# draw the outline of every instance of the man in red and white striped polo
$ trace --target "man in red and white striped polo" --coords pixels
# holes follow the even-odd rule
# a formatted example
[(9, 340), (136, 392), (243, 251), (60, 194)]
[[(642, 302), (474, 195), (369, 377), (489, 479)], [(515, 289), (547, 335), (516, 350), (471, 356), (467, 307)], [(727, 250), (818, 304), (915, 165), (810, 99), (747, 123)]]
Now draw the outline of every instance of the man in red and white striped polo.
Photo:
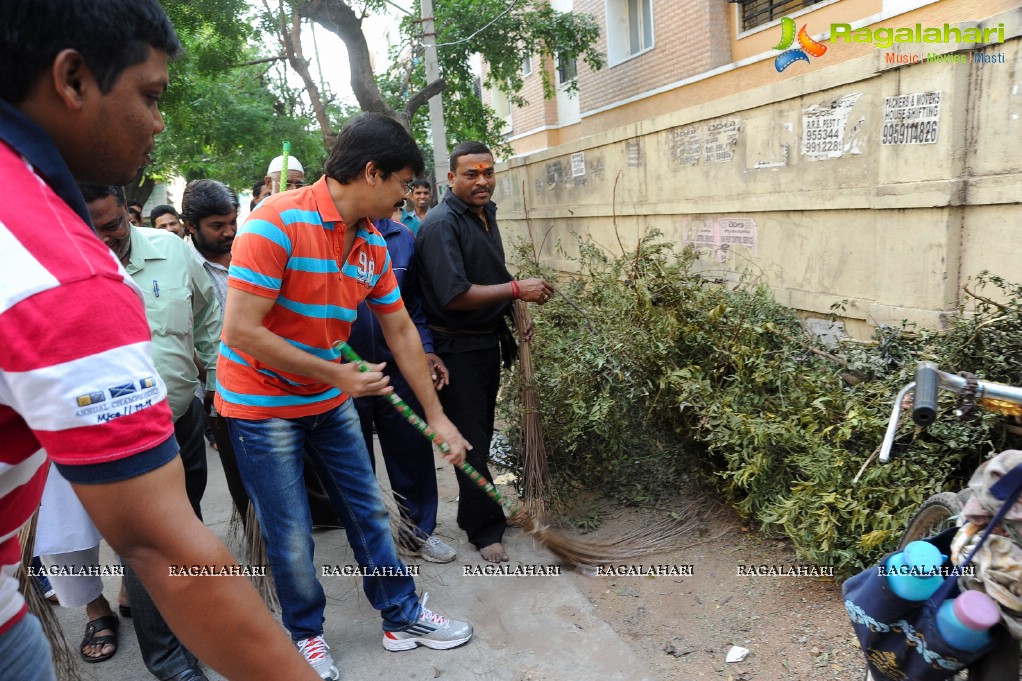
[(0, 172), (5, 200), (0, 205), (0, 676), (25, 681), (54, 679), (49, 650), (37, 620), (28, 613), (13, 576), (21, 557), (16, 534), (37, 507), (50, 461), (58, 466), (111, 546), (135, 569), (172, 628), (194, 653), (231, 679), (316, 679), (315, 675), (272, 618), (246, 578), (173, 577), (170, 567), (237, 564), (227, 549), (198, 521), (188, 504), (164, 386), (150, 358), (150, 336), (139, 292), (112, 253), (92, 232), (85, 204), (74, 182), (122, 185), (147, 163), (156, 136), (164, 127), (157, 103), (168, 84), (167, 63), (181, 48), (173, 29), (156, 0), (3, 0), (0, 8)]

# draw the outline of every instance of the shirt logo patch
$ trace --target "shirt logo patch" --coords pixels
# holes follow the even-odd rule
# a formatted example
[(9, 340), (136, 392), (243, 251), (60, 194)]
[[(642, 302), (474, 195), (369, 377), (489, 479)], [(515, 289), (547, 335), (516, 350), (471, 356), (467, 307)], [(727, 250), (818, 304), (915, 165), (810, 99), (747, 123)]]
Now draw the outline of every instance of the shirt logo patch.
[(374, 284), (375, 272), (375, 261), (364, 251), (360, 251), (358, 256), (359, 261), (357, 271), (357, 281), (367, 288), (371, 288)]
[(129, 395), (137, 391), (137, 389), (133, 383), (129, 383), (116, 386), (110, 386), (109, 390), (111, 398), (123, 397), (124, 396)]
[(161, 398), (161, 389), (154, 376), (147, 376), (124, 384), (109, 386), (103, 390), (75, 397), (76, 407), (75, 416), (93, 423), (102, 423), (146, 409)]
[(84, 407), (105, 401), (106, 397), (104, 392), (100, 391), (98, 392), (93, 392), (86, 395), (81, 395), (76, 397), (76, 402), (78, 407)]

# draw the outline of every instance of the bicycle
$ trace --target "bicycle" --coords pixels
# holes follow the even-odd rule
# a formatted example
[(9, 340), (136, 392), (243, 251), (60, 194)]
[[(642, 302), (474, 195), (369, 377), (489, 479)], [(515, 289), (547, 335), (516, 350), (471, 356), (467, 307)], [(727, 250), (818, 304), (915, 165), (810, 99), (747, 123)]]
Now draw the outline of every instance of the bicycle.
[[(889, 462), (894, 438), (902, 415), (904, 402), (909, 393), (913, 393), (912, 419), (918, 426), (927, 427), (937, 419), (937, 396), (941, 389), (967, 395), (970, 403), (990, 411), (1014, 415), (1022, 414), (1022, 388), (948, 373), (940, 370), (934, 362), (919, 362), (915, 380), (900, 390), (895, 402), (878, 458), (881, 463)], [(969, 489), (958, 492), (940, 492), (928, 498), (913, 515), (898, 547), (899, 551), (912, 541), (929, 537), (956, 525), (963, 508), (971, 493)], [(1020, 666), (1022, 659), (1019, 643), (1006, 637), (1000, 645), (953, 679), (959, 681), (1021, 681)], [(867, 671), (865, 681), (872, 681), (872, 675)]]

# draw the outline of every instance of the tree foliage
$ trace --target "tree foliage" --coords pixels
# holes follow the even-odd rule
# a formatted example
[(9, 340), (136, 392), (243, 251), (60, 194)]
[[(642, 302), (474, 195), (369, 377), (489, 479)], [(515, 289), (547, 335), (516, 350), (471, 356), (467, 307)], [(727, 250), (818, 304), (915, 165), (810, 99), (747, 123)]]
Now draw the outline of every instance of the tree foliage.
[[(788, 536), (802, 559), (833, 567), (846, 575), (874, 562), (884, 552), (894, 549), (911, 513), (932, 493), (958, 490), (984, 458), (1020, 442), (1004, 418), (983, 411), (967, 423), (956, 420), (945, 393), (940, 420), (924, 432), (903, 419), (890, 463), (864, 465), (881, 442), (897, 390), (912, 380), (917, 360), (934, 360), (946, 371), (968, 370), (983, 378), (1018, 384), (1022, 371), (1022, 288), (986, 274), (973, 283), (974, 308), (963, 310), (944, 332), (880, 326), (871, 344), (849, 342), (828, 349), (804, 331), (797, 313), (777, 303), (767, 289), (751, 278), (730, 285), (705, 281), (694, 266), (697, 257), (650, 233), (632, 253), (613, 257), (587, 238), (580, 241), (579, 275), (563, 285), (565, 295), (534, 311), (535, 331), (532, 353), (546, 446), (560, 495), (575, 498), (581, 489), (596, 489), (624, 503), (655, 504), (669, 499), (681, 489), (701, 488), (722, 496), (766, 533)], [(517, 390), (503, 390), (503, 413), (516, 441)], [(525, 274), (543, 273), (526, 247), (518, 255)]]
[[(603, 56), (593, 47), (600, 31), (590, 15), (555, 12), (545, 0), (435, 0), (434, 5), (440, 80), (426, 83), (421, 12), (417, 1), (413, 7), (413, 15), (401, 20), (403, 41), (392, 53), (393, 64), (385, 73), (374, 74), (362, 23), (365, 17), (384, 11), (385, 0), (264, 0), (263, 26), (277, 34), (286, 51), (288, 41), (295, 45), (296, 26), (308, 19), (339, 36), (348, 49), (352, 89), (361, 110), (388, 113), (419, 134), (425, 130), (425, 106), (431, 95), (442, 91), (450, 140), (477, 139), (500, 149), (507, 149), (500, 136), (502, 123), (479, 98), (476, 78), (470, 67), (470, 57), (477, 52), (485, 58), (488, 68), (483, 85), (504, 91), (520, 106), (526, 102), (517, 94), (522, 85), (521, 64), (526, 56), (538, 55), (550, 59), (559, 54), (569, 59), (581, 59), (595, 70), (603, 66)], [(333, 97), (309, 76), (302, 76), (321, 127), (325, 118), (318, 115), (321, 106)], [(291, 51), (288, 63), (300, 74), (309, 67), (307, 58)], [(555, 94), (550, 73), (543, 68), (544, 94), (549, 98)], [(331, 136), (324, 130), (324, 140), (328, 142)]]
[[(603, 57), (594, 47), (599, 35), (599, 27), (591, 15), (556, 12), (546, 1), (496, 2), (489, 0), (437, 0), (433, 7), (436, 17), (439, 65), (444, 84), (443, 99), (449, 139), (454, 143), (466, 140), (479, 140), (506, 154), (511, 151), (501, 134), (505, 123), (480, 99), (477, 87), (499, 91), (507, 95), (515, 106), (524, 106), (529, 102), (519, 94), (524, 84), (522, 69), (523, 60), (539, 57), (544, 67), (539, 69), (545, 98), (555, 97), (556, 91), (549, 66), (560, 55), (567, 60), (583, 60), (593, 71), (603, 67)], [(402, 19), (402, 33), (405, 38), (398, 55), (409, 55), (404, 59), (395, 59), (390, 74), (394, 78), (409, 82), (411, 91), (426, 87), (421, 23), (414, 16)], [(474, 53), (482, 55), (486, 69), (480, 83), (469, 66)], [(420, 111), (417, 118), (425, 120), (425, 111)], [(576, 87), (574, 80), (568, 87)]]
[(290, 141), (293, 155), (312, 168), (321, 166), (326, 154), (314, 126), (297, 95), (274, 81), (261, 65), (234, 67), (216, 74), (206, 74), (187, 62), (179, 65), (174, 76), (175, 99), (165, 107), (166, 132), (159, 137), (155, 157), (155, 166), (182, 175), (189, 180), (203, 178), (217, 179), (236, 189), (244, 189), (263, 176), (270, 159), (280, 154), (283, 140)]
[(188, 0), (164, 0), (163, 4), (184, 46), (184, 54), (170, 64), (170, 86), (160, 102), (167, 129), (157, 138), (152, 163), (128, 190), (129, 198), (145, 201), (155, 183), (179, 174), (188, 179), (213, 178), (241, 191), (263, 177), (269, 160), (280, 153), (283, 139), (291, 142), (293, 154), (315, 169), (326, 155), (299, 92), (292, 90), (274, 69), (272, 55), (269, 60), (254, 46), (258, 38), (245, 0), (206, 0), (199, 4)]

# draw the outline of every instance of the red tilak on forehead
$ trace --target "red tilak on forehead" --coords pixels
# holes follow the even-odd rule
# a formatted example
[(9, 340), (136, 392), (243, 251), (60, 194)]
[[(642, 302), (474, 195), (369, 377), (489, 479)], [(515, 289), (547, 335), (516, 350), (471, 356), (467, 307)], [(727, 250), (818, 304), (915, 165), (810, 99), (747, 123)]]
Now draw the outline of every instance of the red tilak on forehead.
[(485, 163), (478, 163), (475, 165), (475, 169), (481, 171), (487, 170), (489, 167), (489, 165)]

